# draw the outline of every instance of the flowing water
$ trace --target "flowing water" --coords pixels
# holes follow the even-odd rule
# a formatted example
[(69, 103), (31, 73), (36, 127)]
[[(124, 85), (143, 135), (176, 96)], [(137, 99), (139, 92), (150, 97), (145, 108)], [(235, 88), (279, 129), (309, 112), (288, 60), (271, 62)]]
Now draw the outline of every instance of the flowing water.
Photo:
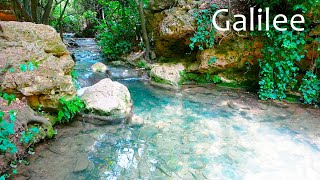
[[(145, 78), (139, 77), (139, 72), (132, 69), (108, 66), (112, 73), (112, 78), (127, 86), (131, 94), (134, 104), (134, 113), (144, 119), (144, 125), (134, 125), (126, 124), (101, 127), (82, 122), (76, 122), (63, 128), (56, 139), (36, 149), (36, 155), (29, 157), (30, 165), (21, 169), (20, 176), (29, 177), (33, 179), (166, 179), (229, 179), (236, 180), (279, 179), (320, 180), (320, 111), (294, 104), (270, 103), (259, 102), (256, 96), (242, 90), (230, 89), (214, 86), (186, 86), (180, 91), (171, 91), (157, 88), (149, 85)], [(76, 39), (80, 47), (71, 49), (75, 53), (76, 63), (76, 68), (80, 76), (78, 80), (82, 87), (89, 86), (107, 76), (97, 73), (92, 73), (90, 69), (91, 65), (99, 61), (106, 63), (102, 57), (93, 39)]]

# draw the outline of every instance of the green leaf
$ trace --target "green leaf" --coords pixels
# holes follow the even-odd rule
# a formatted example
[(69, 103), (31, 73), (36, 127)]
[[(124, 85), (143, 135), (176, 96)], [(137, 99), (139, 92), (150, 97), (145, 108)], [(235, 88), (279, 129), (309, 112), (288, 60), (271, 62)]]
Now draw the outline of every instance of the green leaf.
[(33, 71), (34, 70), (34, 66), (32, 62), (30, 62), (29, 61), (28, 66), (29, 71)]
[(20, 69), (22, 72), (26, 72), (28, 68), (26, 64), (22, 64), (20, 65)]

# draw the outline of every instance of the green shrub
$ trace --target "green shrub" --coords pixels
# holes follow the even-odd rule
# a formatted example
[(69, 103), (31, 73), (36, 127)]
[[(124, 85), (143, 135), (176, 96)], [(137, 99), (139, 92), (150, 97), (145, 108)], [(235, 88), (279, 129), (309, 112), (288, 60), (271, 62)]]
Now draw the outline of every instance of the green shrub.
[(15, 113), (14, 111), (10, 111), (10, 117), (9, 121), (8, 121), (4, 119), (5, 113), (2, 111), (0, 111), (0, 154), (7, 152), (9, 149), (9, 152), (14, 154), (15, 153), (17, 152), (17, 148), (15, 144), (11, 142), (10, 137), (12, 135), (14, 135), (15, 131), (14, 132), (15, 117)]
[(35, 126), (32, 127), (26, 131), (23, 131), (21, 134), (20, 142), (22, 142), (26, 144), (27, 144), (35, 142), (35, 136), (40, 133), (40, 131), (39, 127)]
[(141, 60), (137, 62), (136, 66), (139, 68), (149, 69), (149, 67), (146, 61), (145, 60)]
[(206, 48), (212, 48), (215, 42), (215, 30), (212, 26), (212, 17), (215, 12), (218, 8), (217, 4), (212, 4), (209, 9), (205, 9), (201, 10), (195, 9), (194, 14), (193, 14), (195, 18), (197, 26), (197, 30), (193, 37), (189, 39), (192, 41), (189, 45), (192, 51), (196, 47), (200, 48), (199, 49), (199, 50), (203, 50)]
[(297, 76), (299, 69), (296, 64), (296, 63), (306, 56), (303, 54), (306, 53), (303, 49), (306, 42), (305, 38), (306, 34), (302, 32), (298, 33), (299, 32), (286, 31), (282, 32), (270, 31), (263, 34), (266, 39), (264, 42), (264, 47), (261, 51), (263, 56), (263, 58), (259, 60), (260, 70), (260, 83), (259, 81), (260, 88), (259, 93), (259, 97), (264, 100), (269, 99), (285, 99), (287, 89), (294, 89), (298, 81), (295, 77)]
[(58, 113), (58, 121), (61, 122), (68, 122), (74, 118), (74, 116), (78, 113), (83, 109), (85, 108), (85, 105), (83, 101), (78, 97), (75, 98), (70, 100), (66, 100), (65, 98), (61, 98), (59, 101), (61, 105), (61, 108), (59, 112)]
[(308, 71), (303, 79), (299, 90), (300, 90), (303, 95), (304, 101), (307, 104), (314, 104), (319, 103), (320, 93), (320, 81), (316, 75), (309, 71)]
[[(316, 63), (313, 64), (302, 81), (300, 89), (297, 87), (298, 81), (296, 77), (301, 71), (296, 64), (302, 59), (304, 58), (308, 51), (304, 50), (305, 45), (309, 42), (313, 42), (315, 39), (310, 38), (306, 32), (311, 31), (308, 29), (314, 20), (306, 18), (306, 23), (300, 26), (305, 28), (305, 32), (298, 32), (290, 30), (288, 31), (279, 32), (275, 30), (258, 32), (254, 33), (254, 37), (261, 36), (264, 38), (264, 46), (262, 50), (262, 54), (263, 58), (259, 60), (260, 70), (260, 79), (259, 86), (260, 84), (259, 97), (264, 100), (271, 99), (285, 99), (287, 90), (291, 89), (295, 90), (299, 90), (302, 92), (305, 103), (309, 104), (318, 102), (316, 90), (318, 87), (318, 81), (316, 75), (312, 73), (317, 67)], [(270, 7), (272, 13), (270, 19), (280, 12), (286, 14), (289, 20), (294, 14), (300, 13), (305, 14), (319, 14), (319, 0), (298, 1), (292, 0), (288, 0), (287, 5), (283, 6), (283, 1), (269, 1), (255, 0), (263, 7)], [(271, 24), (271, 29), (273, 29)]]

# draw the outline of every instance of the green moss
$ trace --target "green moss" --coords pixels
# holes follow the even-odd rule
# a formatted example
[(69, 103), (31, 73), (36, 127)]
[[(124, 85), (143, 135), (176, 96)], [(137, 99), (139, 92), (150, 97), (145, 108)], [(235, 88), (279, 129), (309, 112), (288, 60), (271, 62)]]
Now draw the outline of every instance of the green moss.
[(51, 139), (52, 138), (56, 135), (56, 132), (52, 126), (48, 126), (50, 127), (47, 127), (47, 137)]
[(163, 79), (157, 76), (152, 76), (151, 78), (154, 82), (162, 84), (172, 84), (167, 80)]
[(148, 61), (142, 60), (141, 60), (136, 63), (136, 67), (146, 69), (150, 69), (150, 67), (147, 62)]
[(180, 73), (181, 77), (182, 77), (181, 84), (185, 82), (194, 82), (198, 84), (216, 84), (220, 82), (221, 82), (221, 78), (217, 75), (208, 73), (192, 73), (183, 71), (183, 72)]

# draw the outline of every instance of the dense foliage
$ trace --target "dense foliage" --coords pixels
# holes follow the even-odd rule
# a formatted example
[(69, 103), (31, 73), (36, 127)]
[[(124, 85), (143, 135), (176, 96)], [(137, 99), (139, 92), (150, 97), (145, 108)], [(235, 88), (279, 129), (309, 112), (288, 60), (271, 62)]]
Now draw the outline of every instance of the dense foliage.
[(296, 61), (300, 61), (301, 59), (305, 57), (303, 48), (306, 43), (305, 38), (306, 34), (302, 32), (303, 33), (298, 33), (290, 31), (285, 31), (281, 33), (276, 31), (270, 31), (262, 34), (266, 39), (264, 43), (264, 48), (262, 49), (263, 59), (260, 59), (259, 64), (261, 69), (260, 74), (260, 88), (259, 95), (261, 99), (282, 99), (286, 98), (286, 92), (288, 88), (294, 89), (298, 81), (294, 78), (298, 75), (299, 69), (296, 64)]
[[(279, 1), (273, 0), (266, 1), (262, 0), (249, 1), (252, 6), (264, 8), (269, 6), (271, 19), (278, 14), (285, 14), (289, 19), (296, 14), (303, 14), (306, 19), (306, 23), (300, 26), (306, 29), (302, 32), (290, 30), (282, 32), (274, 30), (271, 24), (270, 31), (255, 31), (251, 34), (253, 38), (257, 38), (262, 39), (264, 45), (261, 51), (263, 58), (259, 59), (260, 73), (260, 88), (258, 93), (260, 98), (264, 100), (273, 99), (285, 99), (290, 90), (301, 92), (305, 103), (310, 104), (314, 104), (318, 103), (320, 98), (319, 87), (320, 82), (319, 75), (317, 70), (320, 64), (320, 58), (315, 55), (320, 53), (319, 43), (320, 45), (319, 37), (312, 37), (309, 33), (313, 27), (319, 24), (319, 14), (320, 4), (319, 0), (298, 1), (294, 0)], [(217, 5), (212, 5), (207, 9), (195, 10), (194, 14), (197, 26), (197, 31), (191, 39), (190, 48), (193, 50), (196, 46), (200, 50), (213, 47), (215, 38), (215, 31), (211, 24), (212, 16), (217, 9)], [(315, 51), (313, 57), (311, 64), (308, 70), (304, 71), (300, 69), (298, 63), (305, 58), (309, 51)], [(210, 64), (215, 62), (217, 58), (213, 57), (207, 62)], [(306, 49), (306, 45), (313, 45), (312, 49)], [(202, 79), (191, 74), (192, 79)], [(300, 74), (305, 74), (301, 81), (299, 77)]]
[[(10, 140), (10, 136), (14, 134), (15, 133), (14, 129), (15, 119), (15, 113), (14, 111), (10, 111), (9, 114), (10, 119), (8, 120), (5, 119), (5, 112), (1, 111), (1, 108), (0, 110), (0, 153), (5, 153), (8, 149), (9, 151), (9, 152), (13, 153), (17, 152), (17, 149), (15, 145)], [(0, 98), (4, 99), (4, 100), (8, 101), (8, 106), (15, 98), (15, 96), (14, 95), (10, 95), (6, 93), (0, 91)]]
[[(263, 58), (258, 61), (261, 69), (260, 76), (260, 86), (259, 95), (261, 99), (282, 99), (286, 98), (287, 91), (290, 89), (295, 90), (300, 90), (303, 95), (304, 102), (308, 104), (317, 103), (319, 100), (319, 79), (316, 74), (318, 66), (319, 57), (314, 56), (313, 62), (312, 62), (308, 71), (306, 72), (301, 71), (297, 64), (299, 62), (307, 55), (308, 51), (319, 50), (319, 38), (309, 37), (310, 28), (320, 22), (315, 22), (316, 18), (313, 16), (317, 16), (319, 12), (320, 2), (317, 0), (299, 1), (289, 0), (284, 7), (282, 1), (275, 1), (269, 2), (257, 0), (257, 3), (262, 7), (268, 7), (272, 10), (271, 19), (278, 13), (283, 12), (287, 15), (289, 20), (294, 14), (303, 13), (304, 17), (308, 17), (305, 24), (301, 26), (306, 30), (302, 32), (298, 32), (290, 30), (282, 32), (274, 31), (265, 31), (255, 34), (264, 38), (264, 47), (262, 51)], [(298, 80), (297, 75), (305, 72), (305, 76), (300, 83)], [(313, 44), (313, 49), (307, 51), (304, 47), (308, 44)], [(299, 84), (301, 88), (297, 88)]]
[(141, 39), (139, 39), (141, 36), (141, 29), (139, 25), (139, 18), (136, 5), (134, 0), (129, 0), (127, 1), (104, 1), (100, 3), (103, 8), (104, 13), (104, 17), (102, 19), (96, 18), (95, 19), (99, 25), (96, 27), (99, 33), (97, 37), (99, 44), (102, 48), (102, 52), (110, 59), (114, 59), (125, 53), (132, 51), (134, 47), (138, 47), (141, 42)]

